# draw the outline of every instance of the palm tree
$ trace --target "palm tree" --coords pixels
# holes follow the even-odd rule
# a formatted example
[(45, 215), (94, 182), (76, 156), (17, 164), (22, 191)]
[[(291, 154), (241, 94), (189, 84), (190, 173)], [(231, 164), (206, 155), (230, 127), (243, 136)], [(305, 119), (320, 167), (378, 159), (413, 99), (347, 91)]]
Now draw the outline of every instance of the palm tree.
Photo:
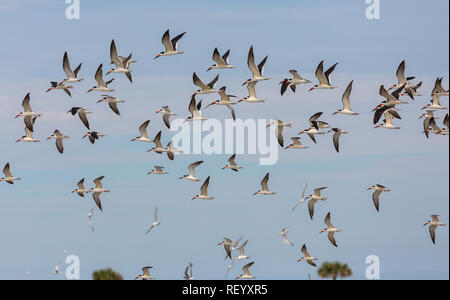
[(351, 277), (352, 275), (352, 271), (348, 266), (347, 264), (343, 264), (339, 262), (329, 263), (331, 262), (324, 262), (318, 271), (318, 275), (323, 278), (329, 278), (331, 277), (334, 281), (338, 278), (344, 278)]
[(115, 271), (111, 268), (107, 268), (105, 269), (97, 270), (93, 272), (92, 276), (93, 280), (123, 280), (123, 278), (121, 274)]

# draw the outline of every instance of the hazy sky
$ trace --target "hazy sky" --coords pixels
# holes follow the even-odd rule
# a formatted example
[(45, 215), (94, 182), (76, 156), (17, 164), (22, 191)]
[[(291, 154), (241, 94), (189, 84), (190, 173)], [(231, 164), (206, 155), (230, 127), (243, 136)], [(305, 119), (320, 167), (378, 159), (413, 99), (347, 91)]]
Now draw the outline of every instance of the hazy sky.
[[(350, 264), (356, 279), (365, 279), (366, 256), (379, 255), (382, 279), (449, 279), (449, 236), (447, 227), (437, 229), (437, 246), (432, 245), (427, 228), (422, 227), (431, 214), (440, 214), (442, 223), (449, 223), (449, 146), (448, 137), (433, 136), (428, 141), (422, 133), (421, 108), (427, 104), (436, 77), (444, 76), (444, 86), (448, 88), (449, 26), (448, 1), (381, 1), (381, 20), (366, 20), (364, 0), (338, 1), (191, 1), (162, 2), (81, 0), (81, 19), (69, 21), (65, 17), (66, 1), (0, 1), (1, 66), (0, 74), (0, 167), (10, 161), (13, 174), (23, 179), (14, 185), (0, 183), (0, 279), (24, 279), (24, 271), (30, 271), (32, 280), (64, 278), (50, 274), (65, 249), (81, 258), (81, 279), (89, 279), (95, 269), (111, 266), (129, 279), (138, 274), (143, 265), (154, 265), (154, 275), (160, 279), (180, 279), (189, 260), (194, 261), (194, 276), (198, 279), (224, 279), (226, 268), (223, 247), (216, 246), (223, 236), (248, 239), (247, 253), (256, 262), (251, 271), (260, 279), (306, 279), (308, 274), (317, 279), (316, 270), (304, 262), (296, 264), (303, 242), (320, 262), (337, 260)], [(149, 135), (153, 136), (161, 129), (165, 143), (171, 134), (155, 111), (166, 104), (182, 118), (187, 117), (190, 96), (197, 89), (192, 83), (193, 71), (206, 82), (219, 72), (204, 72), (212, 63), (212, 51), (217, 46), (222, 53), (231, 47), (230, 63), (239, 68), (220, 71), (219, 87), (226, 85), (229, 93), (242, 97), (247, 96), (247, 89), (239, 85), (251, 75), (246, 65), (248, 49), (252, 44), (257, 62), (269, 54), (265, 72), (272, 80), (257, 84), (257, 95), (267, 101), (261, 105), (242, 104), (235, 108), (239, 118), (279, 118), (294, 125), (285, 131), (285, 142), (307, 126), (308, 117), (319, 111), (324, 112), (322, 120), (351, 132), (341, 139), (341, 155), (334, 151), (331, 135), (319, 137), (317, 146), (306, 137), (302, 140), (310, 149), (303, 151), (280, 151), (280, 161), (274, 166), (259, 166), (256, 155), (237, 156), (242, 172), (221, 171), (229, 155), (203, 156), (179, 156), (172, 162), (165, 156), (146, 152), (150, 145), (129, 142), (143, 121), (150, 119)], [(395, 70), (403, 58), (407, 62), (406, 73), (424, 82), (422, 92), (426, 95), (401, 108), (400, 131), (373, 129), (371, 109), (383, 99), (378, 94), (379, 85), (396, 83)], [(120, 55), (131, 53), (138, 63), (133, 66), (134, 85), (120, 73), (111, 87), (117, 90), (114, 95), (129, 102), (119, 105), (122, 117), (115, 116), (106, 104), (95, 104), (101, 94), (85, 92), (95, 84), (94, 74), (99, 64), (109, 67), (109, 45), (114, 38)], [(298, 87), (296, 95), (290, 92), (280, 98), (278, 82), (293, 68), (315, 82), (314, 71), (321, 59), (327, 66), (340, 62), (332, 78), (338, 90), (306, 92), (310, 86)], [(95, 233), (90, 232), (86, 214), (95, 205), (90, 194), (84, 200), (71, 192), (82, 177), (91, 188), (93, 179), (105, 174), (104, 186), (113, 192), (102, 195), (104, 212), (94, 211)], [(30, 91), (33, 110), (44, 114), (35, 125), (35, 137), (42, 140), (37, 144), (13, 143), (23, 134), (24, 122), (13, 117), (22, 110), (21, 101)], [(84, 62), (79, 76), (86, 80), (76, 85), (70, 98), (61, 91), (46, 92), (50, 81), (63, 80), (62, 57), (67, 50), (72, 66)], [(211, 175), (210, 193), (217, 198), (213, 202), (190, 201), (202, 184), (177, 180), (189, 164), (200, 159), (206, 160), (196, 173), (202, 180)], [(329, 201), (317, 203), (315, 221), (309, 221), (306, 203), (290, 213), (307, 181), (310, 193), (314, 187), (329, 186), (324, 193)], [(108, 135), (93, 146), (81, 137), (86, 131), (80, 120), (65, 113), (74, 105), (95, 111), (90, 117), (92, 128)], [(168, 27), (173, 35), (187, 31), (179, 46), (185, 55), (152, 60), (162, 49), (161, 36)], [(341, 94), (351, 80), (355, 80), (351, 106), (360, 116), (331, 116), (341, 105)], [(335, 226), (344, 231), (335, 235), (340, 248), (335, 249), (321, 232), (324, 217), (330, 211)], [(393, 190), (381, 196), (381, 213), (376, 213), (368, 187), (378, 182)], [(65, 142), (65, 155), (57, 153), (54, 142), (44, 141), (56, 128), (72, 137)], [(270, 187), (278, 195), (252, 197), (268, 170), (271, 174)], [(161, 226), (148, 235), (143, 235), (151, 223), (155, 206), (159, 207)], [(225, 108), (212, 107), (203, 113), (208, 117), (222, 119), (229, 116)], [(292, 228), (289, 237), (296, 247), (286, 246), (276, 234), (284, 227)], [(165, 176), (145, 176), (156, 165), (164, 165), (171, 174)], [(230, 278), (241, 273), (241, 261), (231, 271)], [(201, 97), (206, 104), (216, 99), (215, 95)], [(440, 127), (445, 112), (438, 112)], [(441, 98), (442, 105), (448, 106), (448, 98)]]

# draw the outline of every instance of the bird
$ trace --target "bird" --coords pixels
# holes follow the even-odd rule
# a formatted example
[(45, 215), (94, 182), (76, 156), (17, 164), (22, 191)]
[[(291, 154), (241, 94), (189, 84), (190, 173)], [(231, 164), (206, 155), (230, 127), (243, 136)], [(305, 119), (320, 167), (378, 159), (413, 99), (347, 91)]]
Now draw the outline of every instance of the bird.
[(201, 109), (202, 103), (201, 99), (197, 104), (195, 97), (195, 95), (194, 94), (191, 98), (191, 100), (189, 106), (189, 110), (191, 114), (191, 116), (187, 118), (186, 118), (185, 122), (192, 121), (197, 121), (206, 120), (206, 118), (202, 117), (201, 114)]
[(447, 109), (447, 108), (441, 105), (440, 102), (440, 96), (439, 94), (435, 94), (432, 96), (432, 100), (429, 102), (432, 104), (429, 104), (423, 107), (422, 110), (427, 109), (438, 109), (443, 110)]
[(148, 267), (143, 267), (142, 270), (143, 274), (135, 277), (135, 280), (139, 279), (146, 280), (152, 280), (157, 279), (150, 275), (150, 270), (154, 267), (150, 266), (146, 266)]
[(382, 116), (387, 112), (393, 117), (400, 120), (401, 119), (402, 119), (394, 105), (392, 106), (383, 106), (374, 110), (375, 111), (374, 115), (373, 120), (374, 125), (378, 123)]
[(192, 198), (192, 200), (200, 199), (203, 200), (212, 200), (215, 198), (213, 197), (208, 195), (208, 188), (210, 180), (210, 177), (207, 177), (207, 178), (201, 187), (201, 191), (200, 195), (197, 195)]
[(398, 82), (396, 85), (392, 85), (388, 90), (397, 89), (403, 86), (402, 90), (405, 89), (410, 97), (414, 100), (414, 98), (412, 94), (411, 95), (410, 87), (416, 87), (409, 82), (409, 81), (415, 79), (415, 77), (406, 77), (405, 74), (405, 68), (406, 64), (404, 60), (400, 63), (400, 64), (397, 70), (396, 75)]
[(271, 127), (271, 126), (275, 127), (275, 130), (278, 142), (281, 147), (284, 147), (284, 140), (282, 132), (284, 127), (292, 127), (292, 124), (290, 123), (286, 123), (280, 120), (276, 119), (274, 120), (273, 120), (265, 127)]
[(115, 68), (107, 72), (107, 76), (108, 75), (112, 73), (124, 73), (132, 84), (132, 77), (131, 73), (133, 71), (129, 69), (129, 61), (131, 60), (132, 54), (131, 54), (124, 60), (120, 59), (118, 55), (116, 45), (114, 40), (112, 40), (110, 47), (110, 56), (111, 60), (115, 66)]
[(10, 164), (9, 162), (4, 166), (3, 171), (3, 172), (5, 176), (6, 177), (0, 178), (0, 182), (6, 182), (9, 184), (14, 184), (14, 181), (18, 181), (22, 179), (21, 178), (15, 177), (12, 174), (10, 170)]
[(238, 248), (238, 244), (242, 238), (243, 237), (239, 238), (236, 242), (233, 242), (231, 239), (224, 237), (224, 240), (218, 243), (218, 246), (223, 245), (227, 255), (225, 259), (229, 258), (230, 259), (232, 260), (232, 255), (231, 257), (232, 251), (239, 249)]
[(239, 253), (240, 254), (232, 258), (233, 261), (241, 260), (245, 260), (250, 259), (250, 256), (245, 255), (245, 251), (244, 249), (248, 242), (248, 240), (243, 243), (243, 244), (238, 247)]
[(190, 262), (189, 263), (185, 270), (184, 275), (184, 279), (187, 280), (192, 280), (194, 279), (193, 274), (193, 264), (194, 263)]
[(229, 164), (223, 167), (222, 170), (229, 169), (234, 171), (236, 172), (240, 171), (238, 170), (243, 168), (242, 167), (237, 165), (235, 161), (236, 155), (237, 154), (233, 154), (228, 160)]
[(342, 134), (348, 134), (348, 132), (338, 128), (333, 128), (327, 133), (334, 132), (333, 139), (334, 146), (336, 150), (339, 154), (340, 151), (339, 148), (339, 144), (340, 138)]
[(378, 212), (380, 211), (379, 208), (379, 196), (384, 192), (390, 192), (390, 190), (383, 186), (379, 184), (377, 184), (373, 186), (367, 189), (369, 190), (373, 190), (375, 191), (372, 196), (375, 207)]
[(282, 96), (286, 92), (287, 88), (291, 88), (291, 89), (295, 94), (296, 90), (296, 86), (298, 85), (312, 83), (312, 82), (306, 79), (304, 79), (301, 75), (300, 76), (296, 70), (290, 70), (289, 73), (291, 73), (293, 77), (294, 78), (287, 78), (280, 82), (281, 86), (281, 94)]
[(405, 94), (407, 94), (411, 93), (413, 97), (412, 97), (414, 100), (414, 97), (419, 97), (424, 96), (417, 90), (422, 87), (423, 82), (422, 81), (407, 89), (407, 91), (402, 93), (401, 96), (405, 96)]
[(50, 81), (51, 87), (46, 91), (49, 92), (53, 90), (64, 90), (68, 96), (72, 97), (71, 92), (68, 90), (73, 88), (73, 86), (68, 86), (64, 85), (64, 82), (60, 82)]
[(354, 112), (351, 110), (350, 99), (351, 91), (352, 93), (353, 83), (354, 81), (352, 80), (346, 89), (344, 93), (342, 98), (343, 108), (336, 111), (333, 115), (339, 114), (352, 115), (359, 115), (359, 113)]
[(331, 74), (335, 69), (338, 64), (338, 63), (335, 64), (331, 67), (325, 72), (324, 71), (324, 61), (321, 61), (318, 66), (315, 73), (316, 77), (319, 81), (319, 84), (313, 86), (309, 91), (312, 91), (316, 89), (334, 89), (337, 87), (332, 86), (330, 82), (330, 76)]
[(79, 196), (84, 198), (84, 194), (86, 194), (90, 192), (90, 190), (85, 189), (84, 184), (85, 178), (82, 178), (77, 184), (78, 188), (73, 190), (72, 193), (77, 193)]
[(93, 198), (101, 212), (102, 210), (102, 206), (100, 198), (101, 193), (109, 193), (110, 191), (103, 188), (102, 183), (101, 181), (103, 180), (105, 176), (102, 176), (97, 178), (93, 181), (95, 185), (95, 188), (93, 188), (89, 191), (93, 193)]
[(237, 97), (235, 96), (226, 94), (226, 88), (224, 85), (218, 92), (221, 98), (220, 100), (217, 100), (209, 104), (205, 109), (213, 105), (223, 105), (227, 107), (230, 110), (233, 120), (236, 120), (236, 116), (235, 111), (232, 107), (232, 105), (238, 104), (236, 102), (232, 102), (230, 101), (230, 97)]
[(434, 116), (429, 119), (425, 119), (424, 124), (424, 131), (427, 138), (429, 137), (429, 133), (433, 133), (437, 135), (445, 135), (445, 129), (441, 129), (436, 123), (435, 117)]
[(160, 224), (160, 222), (158, 220), (158, 209), (159, 208), (155, 207), (154, 216), (153, 222), (150, 227), (146, 232), (145, 234), (151, 233), (149, 232), (154, 228), (159, 226)]
[(214, 93), (218, 92), (218, 91), (214, 89), (214, 88), (216, 84), (219, 79), (219, 75), (216, 76), (210, 83), (206, 84), (203, 83), (197, 75), (196, 73), (193, 73), (193, 81), (194, 85), (198, 86), (200, 89), (195, 92), (194, 95), (203, 94), (207, 94)]
[(314, 262), (315, 260), (319, 260), (316, 258), (311, 256), (308, 251), (306, 245), (304, 244), (301, 249), (302, 254), (303, 252), (304, 257), (300, 258), (297, 262), (300, 262), (304, 260), (309, 264), (312, 266), (317, 267), (317, 266)]
[(450, 130), (449, 114), (447, 113), (445, 117), (444, 116), (444, 120), (443, 123), (446, 128), (443, 128), (443, 133), (448, 134), (449, 134)]
[(256, 93), (255, 87), (257, 82), (255, 81), (251, 82), (247, 85), (247, 88), (249, 92), (249, 96), (247, 96), (239, 100), (238, 103), (244, 102), (251, 103), (264, 103), (265, 101), (265, 100), (257, 98)]
[(147, 173), (147, 175), (155, 174), (158, 175), (163, 175), (168, 174), (168, 172), (163, 170), (165, 169), (165, 168), (161, 166), (155, 166), (154, 169)]
[(270, 173), (267, 173), (266, 175), (261, 182), (261, 185), (262, 189), (257, 191), (252, 195), (272, 195), (276, 194), (275, 192), (271, 192), (268, 187), (268, 184)]
[(439, 220), (439, 215), (433, 215), (431, 216), (432, 220), (431, 221), (427, 221), (424, 225), (425, 226), (430, 225), (429, 228), (431, 239), (434, 245), (436, 243), (435, 240), (436, 235), (435, 231), (437, 227), (442, 226), (446, 226), (446, 224), (441, 223)]
[(66, 79), (65, 79), (60, 83), (64, 83), (69, 82), (69, 83), (80, 82), (84, 80), (85, 79), (79, 78), (78, 79), (78, 75), (80, 71), (82, 64), (82, 63), (79, 64), (77, 68), (73, 71), (70, 65), (67, 52), (65, 52), (63, 58), (63, 68), (64, 72), (66, 75)]
[(135, 141), (139, 141), (149, 143), (154, 142), (148, 138), (147, 129), (148, 126), (150, 122), (150, 120), (145, 121), (141, 126), (140, 124), (139, 131), (141, 135), (142, 136), (137, 137), (132, 139), (131, 142)]
[(60, 260), (55, 267), (53, 273), (53, 274), (57, 275), (61, 274), (60, 267), (60, 266), (62, 262)]
[[(432, 117), (434, 121), (435, 120), (439, 118), (434, 115), (435, 110), (427, 110), (426, 113), (422, 114), (419, 118), (420, 119), (424, 118), (423, 124), (424, 130), (424, 132), (427, 138), (429, 138), (430, 119), (431, 121)], [(434, 122), (435, 124), (435, 121)]]
[(308, 206), (309, 214), (312, 221), (313, 219), (315, 207), (316, 202), (320, 200), (321, 201), (326, 201), (327, 199), (326, 197), (322, 197), (320, 192), (328, 188), (326, 187), (320, 187), (322, 188), (317, 188), (314, 190), (314, 194), (309, 195), (305, 197), (305, 201), (309, 199), (312, 199), (308, 202)]
[(108, 95), (102, 95), (102, 98), (96, 103), (107, 102), (111, 110), (116, 114), (120, 116), (120, 112), (118, 109), (117, 104), (120, 103), (125, 103), (126, 101), (118, 99), (116, 97)]
[(308, 183), (306, 183), (302, 193), (301, 198), (296, 204), (291, 211), (292, 212), (296, 211), (295, 210), (298, 206), (299, 205), (306, 201), (305, 194), (306, 191), (308, 186)]
[(209, 71), (213, 69), (232, 69), (236, 67), (231, 65), (228, 62), (228, 58), (230, 53), (230, 49), (227, 50), (223, 56), (221, 56), (217, 48), (215, 48), (213, 52), (212, 60), (216, 62), (216, 63), (208, 68), (207, 71)]
[(253, 262), (250, 263), (245, 265), (242, 269), (244, 273), (236, 277), (236, 281), (238, 279), (253, 279), (257, 277), (251, 275), (250, 272), (250, 267), (255, 263)]
[(254, 76), (250, 79), (246, 80), (242, 85), (243, 86), (251, 82), (263, 81), (271, 79), (263, 76), (265, 64), (268, 58), (268, 56), (267, 56), (262, 60), (258, 66), (256, 66), (253, 48), (253, 46), (251, 46), (248, 54), (248, 58), (247, 63), (250, 70), (253, 75)]
[(282, 237), (284, 243), (290, 246), (294, 246), (294, 244), (287, 239), (287, 234), (291, 231), (287, 228), (283, 228), (281, 232), (276, 235), (278, 235)]
[(71, 113), (74, 117), (77, 113), (82, 123), (87, 127), (85, 128), (90, 129), (89, 122), (86, 115), (89, 114), (93, 113), (81, 107), (73, 107), (66, 113)]
[(201, 180), (197, 178), (196, 177), (195, 172), (196, 168), (204, 162), (205, 161), (198, 161), (194, 163), (193, 163), (188, 167), (189, 173), (188, 175), (184, 175), (179, 178), (180, 179), (186, 179), (188, 180), (197, 182)]
[(393, 125), (392, 120), (393, 122), (393, 110), (391, 109), (385, 110), (383, 114), (385, 118), (383, 121), (384, 121), (384, 124), (381, 124), (374, 127), (376, 128), (384, 128), (388, 129), (399, 130), (400, 128), (400, 127)]
[[(24, 130), (25, 130), (25, 136), (23, 136), (19, 139), (16, 142), (16, 143), (21, 142), (34, 142), (32, 143), (40, 142), (40, 140), (34, 138), (33, 135), (33, 131), (31, 130), (26, 126)], [(33, 126), (36, 119), (36, 117), (34, 117), (31, 122), (32, 122)]]
[(384, 101), (374, 109), (378, 109), (382, 106), (393, 106), (401, 104), (408, 104), (408, 102), (400, 100), (401, 92), (404, 89), (405, 85), (402, 86), (395, 90), (394, 92), (390, 93), (385, 89), (384, 85), (381, 85), (379, 91), (380, 96), (384, 97), (386, 101)]
[(95, 75), (95, 79), (97, 82), (97, 86), (95, 86), (88, 90), (88, 93), (93, 91), (108, 92), (113, 92), (116, 90), (108, 88), (108, 85), (114, 81), (114, 78), (106, 82), (104, 81), (102, 67), (103, 69), (103, 64), (100, 64), (100, 65), (97, 70)]
[(169, 56), (183, 54), (185, 52), (177, 51), (177, 47), (179, 40), (187, 33), (185, 32), (181, 33), (171, 40), (169, 30), (167, 30), (164, 34), (162, 38), (162, 43), (165, 49), (165, 51), (159, 53), (154, 59), (158, 58), (162, 56)]
[(330, 128), (330, 125), (324, 121), (318, 120), (323, 114), (323, 112), (318, 112), (310, 117), (309, 122), (311, 127), (315, 127), (317, 129), (321, 129)]
[(105, 135), (103, 133), (97, 132), (93, 131), (95, 132), (89, 132), (85, 134), (82, 138), (84, 139), (84, 138), (88, 137), (90, 142), (93, 144), (95, 144), (95, 141), (99, 139), (100, 137), (104, 137)]
[(175, 148), (174, 148), (172, 140), (165, 149), (164, 146), (163, 148), (161, 141), (161, 136), (162, 132), (160, 131), (156, 136), (153, 141), (154, 144), (155, 142), (155, 147), (148, 149), (147, 152), (151, 152), (152, 151), (159, 154), (166, 153), (167, 153), (168, 156), (170, 160), (174, 160), (174, 155), (176, 152), (180, 152), (182, 151)]
[(338, 246), (335, 240), (334, 234), (337, 232), (341, 232), (341, 230), (337, 228), (335, 228), (331, 222), (331, 213), (329, 212), (326, 217), (324, 222), (327, 226), (327, 228), (322, 230), (321, 233), (326, 232), (328, 232), (328, 238), (332, 244), (333, 245), (336, 247), (338, 247)]
[(449, 96), (449, 90), (444, 89), (442, 85), (442, 82), (443, 78), (441, 77), (442, 78), (437, 78), (435, 83), (435, 87), (434, 87), (432, 92), (432, 96), (436, 95), (439, 96)]
[(291, 137), (291, 139), (293, 142), (293, 144), (287, 146), (285, 149), (307, 149), (310, 148), (303, 145), (300, 140), (302, 139), (299, 137)]
[(88, 223), (93, 233), (94, 231), (94, 227), (92, 222), (92, 218), (94, 214), (93, 211), (94, 213), (94, 209), (92, 208), (88, 214)]
[(28, 93), (24, 98), (22, 102), (22, 106), (24, 110), (24, 111), (17, 114), (15, 118), (24, 117), (24, 121), (27, 128), (31, 131), (33, 131), (33, 126), (34, 122), (33, 120), (37, 117), (41, 117), (41, 114), (35, 113), (33, 111), (30, 105), (30, 93)]
[(159, 110), (155, 112), (158, 113), (162, 113), (163, 115), (163, 120), (166, 126), (166, 127), (170, 129), (170, 117), (172, 116), (176, 116), (178, 115), (174, 113), (170, 110), (169, 106), (164, 106)]
[(56, 141), (56, 146), (58, 151), (62, 154), (63, 154), (64, 150), (63, 144), (63, 140), (66, 139), (70, 138), (69, 136), (65, 135), (62, 134), (59, 130), (55, 130), (54, 133), (46, 140), (55, 139)]

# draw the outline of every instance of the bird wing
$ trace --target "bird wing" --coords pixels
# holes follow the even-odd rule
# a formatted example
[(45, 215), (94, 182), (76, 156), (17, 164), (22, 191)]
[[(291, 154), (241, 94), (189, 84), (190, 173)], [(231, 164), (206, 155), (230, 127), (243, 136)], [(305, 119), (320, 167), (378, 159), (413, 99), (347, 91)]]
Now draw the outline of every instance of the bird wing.
[(174, 38), (171, 41), (172, 46), (173, 44), (173, 50), (176, 50), (177, 48), (178, 43), (181, 38), (187, 33), (185, 32), (182, 33), (178, 35)]
[(162, 38), (162, 43), (164, 46), (166, 50), (166, 52), (170, 51), (174, 51), (175, 50), (171, 41), (170, 38), (169, 30), (167, 30), (164, 34)]
[(200, 80), (196, 73), (193, 73), (193, 81), (194, 85), (195, 85), (199, 87), (203, 90), (207, 90), (210, 88)]
[(268, 184), (270, 173), (267, 173), (266, 175), (261, 182), (262, 190), (265, 191), (269, 191)]
[(95, 76), (95, 80), (97, 81), (98, 85), (98, 87), (106, 87), (107, 85), (104, 81), (103, 76), (102, 65), (101, 63), (97, 70)]
[(379, 197), (382, 192), (383, 191), (376, 190), (373, 194), (373, 201), (376, 208), (379, 213)]
[(197, 162), (196, 162), (192, 164), (188, 167), (189, 173), (192, 177), (195, 177), (195, 169), (200, 165), (204, 162), (203, 161), (199, 161)]
[(96, 204), (100, 210), (101, 212), (102, 210), (102, 205), (99, 197), (100, 195), (100, 193), (96, 192), (94, 193), (93, 194), (93, 198)]
[(210, 178), (211, 177), (208, 177), (203, 184), (201, 188), (201, 195), (206, 196), (208, 196), (208, 189)]
[(139, 132), (140, 132), (142, 137), (147, 138), (148, 138), (147, 132), (147, 128), (150, 122), (150, 120), (148, 120), (144, 122), (139, 128)]
[(102, 176), (97, 178), (93, 181), (96, 187), (96, 189), (103, 189), (102, 182), (101, 182), (104, 178), (106, 176)]
[(343, 95), (342, 100), (344, 109), (350, 110), (351, 109), (350, 102), (350, 97), (352, 90), (353, 85), (353, 81), (352, 80), (346, 89)]
[(109, 106), (111, 110), (115, 113), (120, 116), (120, 111), (119, 111), (117, 106), (117, 102), (109, 102)]
[(30, 93), (28, 93), (24, 98), (22, 104), (23, 107), (25, 112), (32, 112), (32, 110), (30, 104), (29, 105), (30, 99)]

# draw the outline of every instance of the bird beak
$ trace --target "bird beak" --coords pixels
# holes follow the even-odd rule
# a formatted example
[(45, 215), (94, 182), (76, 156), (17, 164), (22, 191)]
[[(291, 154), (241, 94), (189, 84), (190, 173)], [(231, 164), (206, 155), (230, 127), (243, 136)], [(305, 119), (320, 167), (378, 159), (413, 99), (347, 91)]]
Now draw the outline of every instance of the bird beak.
[(160, 57), (161, 55), (159, 53), (158, 55), (153, 58), (156, 59)]
[(46, 139), (49, 140), (53, 138), (52, 136), (51, 136)]
[(97, 103), (103, 102), (105, 100), (103, 99), (99, 99), (101, 100), (97, 101)]
[(316, 87), (312, 87), (309, 91), (313, 91), (315, 88)]
[(427, 108), (428, 107), (426, 106), (421, 109), (423, 110)]
[(111, 70), (107, 72), (107, 75), (111, 74), (113, 72)]
[(152, 147), (151, 149), (147, 150), (147, 152), (149, 152), (153, 151)]
[(243, 86), (249, 83), (247, 82), (249, 81), (246, 81), (240, 86)]
[(271, 127), (273, 125), (271, 123), (267, 125), (266, 128)]
[(296, 262), (299, 262), (303, 260), (303, 258), (301, 258)]
[(21, 139), (19, 139), (15, 142), (17, 143), (23, 140)]
[(209, 71), (213, 69), (213, 67), (209, 67), (206, 71)]
[(50, 88), (46, 91), (48, 92), (52, 90), (54, 88)]
[(228, 167), (226, 166), (225, 166), (221, 169), (224, 170)]
[(76, 192), (76, 190), (74, 190), (70, 193), (72, 193)]
[(162, 111), (160, 110), (159, 110), (154, 113), (160, 113)]
[(21, 116), (19, 114), (15, 116), (15, 119), (19, 118)]
[(134, 138), (131, 140), (129, 141), (131, 142), (136, 141), (138, 139)]
[(339, 113), (337, 112), (336, 112), (332, 114), (333, 116)]
[(257, 195), (258, 193), (259, 192), (255, 192), (254, 194), (253, 192), (253, 196)]
[(427, 223), (429, 222), (426, 222), (423, 226), (423, 227), (429, 224)]
[(82, 137), (82, 139), (90, 135), (86, 134)]
[(89, 93), (93, 91), (93, 88), (91, 88), (91, 89), (86, 92)]

